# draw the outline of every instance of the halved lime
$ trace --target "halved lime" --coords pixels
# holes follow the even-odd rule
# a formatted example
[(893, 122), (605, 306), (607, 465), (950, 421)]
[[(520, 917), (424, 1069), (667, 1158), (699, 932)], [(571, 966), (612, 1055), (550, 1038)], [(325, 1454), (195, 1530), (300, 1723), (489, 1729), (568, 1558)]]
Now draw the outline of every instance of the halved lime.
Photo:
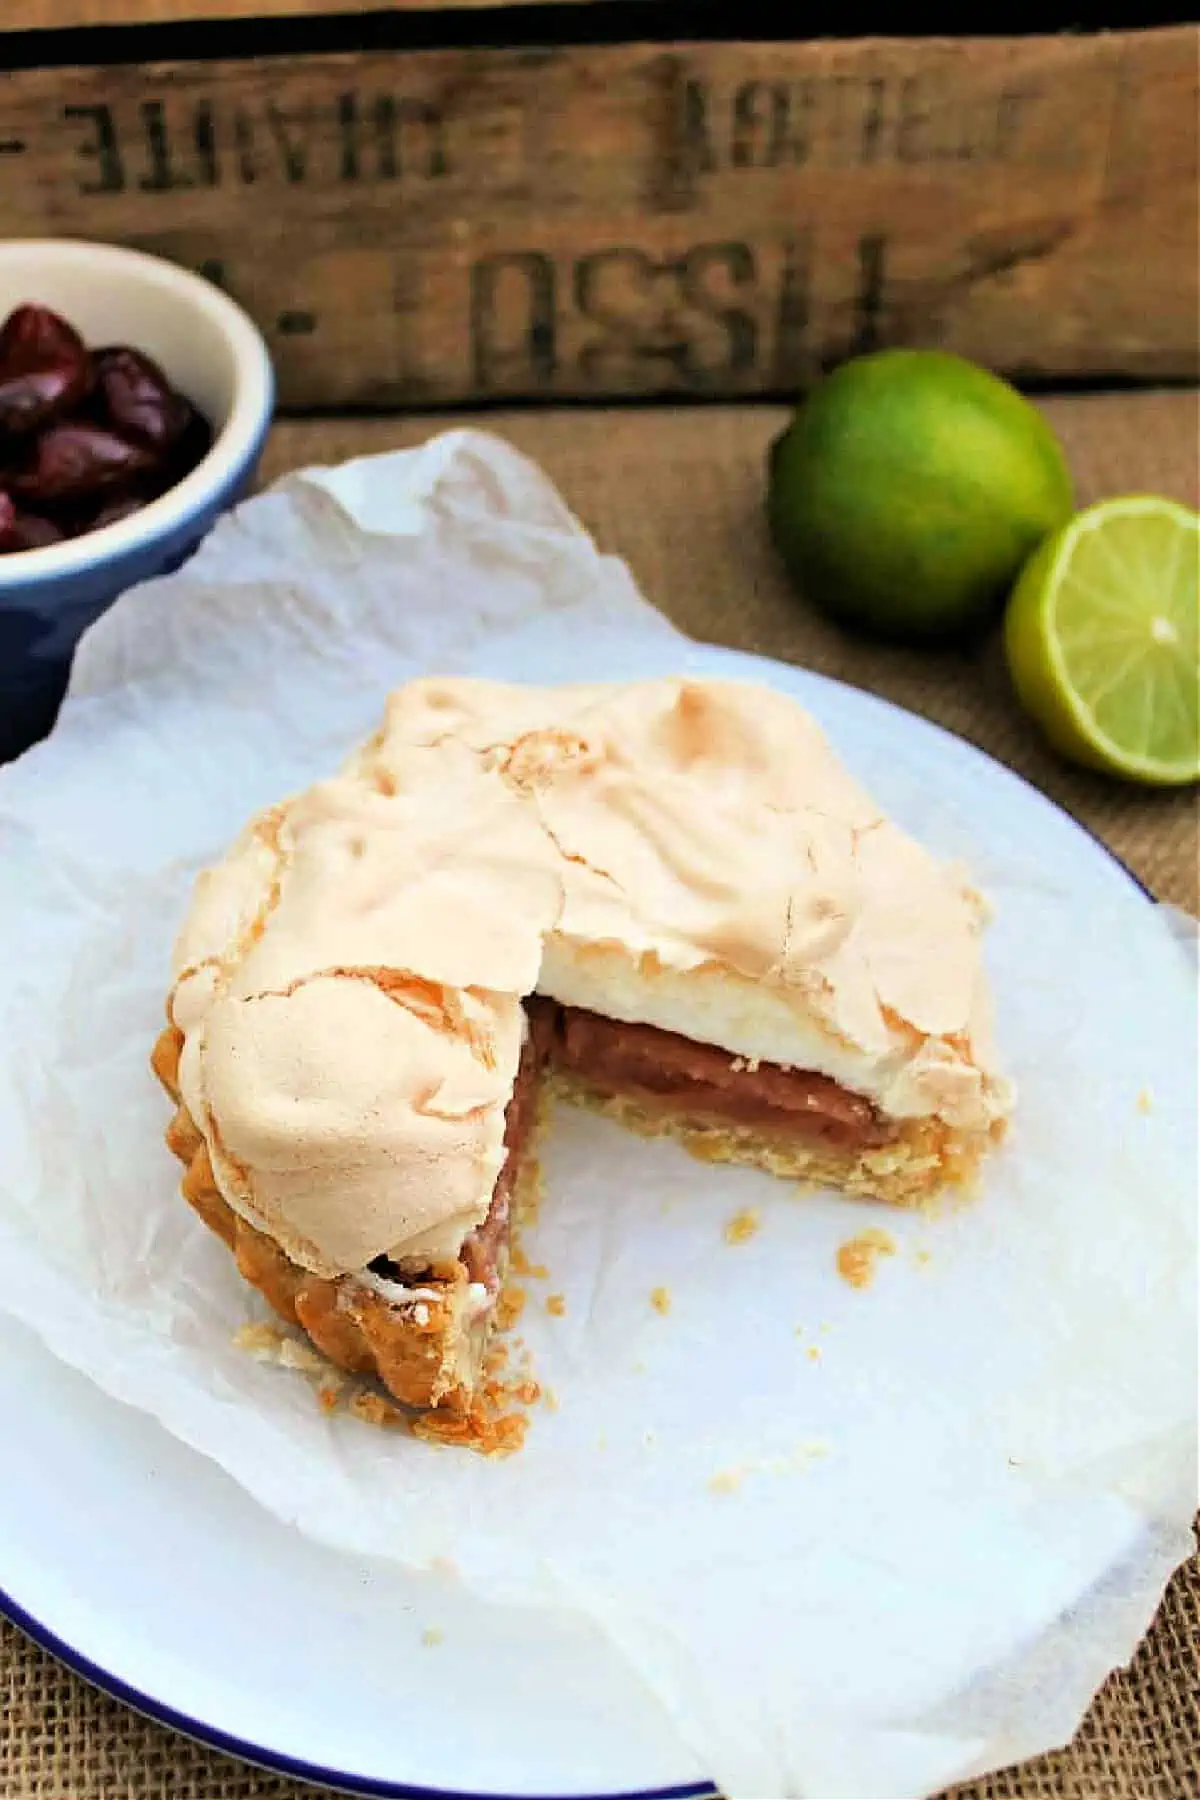
[(1130, 780), (1153, 785), (1180, 785), (1200, 780), (1200, 514), (1157, 495), (1135, 495), (1103, 501), (1083, 511), (1042, 545), (1022, 572), (1009, 603), (1004, 629), (1008, 663), (1019, 699), (1056, 748), (1073, 761)]

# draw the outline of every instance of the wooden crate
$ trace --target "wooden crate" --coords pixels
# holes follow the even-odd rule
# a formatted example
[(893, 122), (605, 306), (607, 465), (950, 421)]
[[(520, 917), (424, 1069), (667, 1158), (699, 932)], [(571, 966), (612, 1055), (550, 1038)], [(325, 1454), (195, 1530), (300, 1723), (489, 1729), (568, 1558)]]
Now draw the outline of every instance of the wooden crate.
[[(359, 18), (360, 0), (3, 0), (0, 28), (0, 235), (88, 235), (152, 249), (205, 272), (242, 300), (268, 332), (288, 407), (389, 407), (491, 400), (785, 394), (846, 353), (883, 343), (943, 344), (1028, 380), (1194, 377), (1198, 371), (1197, 32), (1188, 26), (1097, 35), (766, 42), (636, 42), (653, 8), (575, 5), (537, 17), (563, 20), (559, 43), (478, 44), (472, 12), (410, 8)], [(632, 41), (587, 42), (592, 18), (612, 37), (614, 14)]]

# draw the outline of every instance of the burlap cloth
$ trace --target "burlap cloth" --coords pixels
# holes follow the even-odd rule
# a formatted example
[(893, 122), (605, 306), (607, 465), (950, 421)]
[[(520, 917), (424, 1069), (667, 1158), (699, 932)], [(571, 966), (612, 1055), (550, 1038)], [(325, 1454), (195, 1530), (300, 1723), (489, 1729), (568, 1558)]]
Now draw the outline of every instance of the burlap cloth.
[[(1197, 911), (1197, 815), (1195, 795), (1144, 794), (1070, 771), (1047, 754), (1009, 698), (995, 643), (970, 654), (932, 657), (854, 643), (809, 613), (792, 595), (773, 558), (762, 521), (763, 451), (786, 415), (775, 408), (515, 412), (449, 423), (481, 423), (502, 432), (546, 468), (602, 545), (627, 557), (645, 593), (695, 636), (804, 664), (889, 696), (978, 743), (1036, 783), (1097, 832), (1158, 896)], [(7, 1800), (295, 1800), (314, 1792), (193, 1745), (93, 1691), (8, 1626), (0, 1626), (0, 1796)], [(1130, 1667), (1108, 1681), (1070, 1747), (956, 1792), (953, 1800), (1191, 1800), (1200, 1794), (1200, 1562), (1195, 1560), (1170, 1585), (1157, 1620)], [(1196, 504), (1198, 446), (1196, 397), (1180, 393), (1141, 393), (1112, 397), (1062, 397), (1045, 403), (1070, 452), (1081, 501), (1134, 489), (1166, 493)], [(294, 422), (276, 428), (264, 472), (418, 441), (444, 421), (421, 419)], [(394, 1778), (404, 1779), (402, 1745)]]

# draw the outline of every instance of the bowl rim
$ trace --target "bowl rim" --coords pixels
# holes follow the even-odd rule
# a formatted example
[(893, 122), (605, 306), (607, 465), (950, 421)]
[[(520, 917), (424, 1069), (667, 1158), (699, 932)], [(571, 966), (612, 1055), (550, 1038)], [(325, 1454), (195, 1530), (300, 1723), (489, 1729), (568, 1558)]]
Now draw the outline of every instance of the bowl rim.
[[(83, 266), (106, 262), (141, 286), (156, 288), (194, 312), (202, 312), (215, 322), (234, 354), (235, 389), (229, 415), (206, 455), (187, 476), (131, 517), (59, 544), (0, 556), (0, 601), (33, 585), (79, 575), (148, 547), (198, 513), (254, 459), (270, 421), (274, 402), (274, 373), (265, 339), (243, 308), (206, 279), (153, 254), (116, 245), (71, 238), (23, 238), (0, 242), (0, 268), (15, 261), (22, 268), (37, 257), (41, 262)], [(29, 287), (36, 290), (37, 270), (34, 265)]]

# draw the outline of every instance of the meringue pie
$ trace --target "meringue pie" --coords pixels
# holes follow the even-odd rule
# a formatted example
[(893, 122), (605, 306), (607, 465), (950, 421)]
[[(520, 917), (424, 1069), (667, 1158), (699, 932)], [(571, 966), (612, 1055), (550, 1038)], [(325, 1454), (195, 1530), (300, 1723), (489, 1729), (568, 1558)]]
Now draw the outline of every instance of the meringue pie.
[(1011, 1112), (1012, 1090), (995, 1065), (981, 952), (985, 905), (959, 870), (939, 863), (893, 824), (842, 766), (814, 721), (788, 697), (754, 685), (681, 679), (546, 688), (450, 678), (417, 680), (392, 695), (382, 727), (337, 775), (260, 814), (198, 885), (176, 949), (174, 981), (153, 1064), (177, 1107), (167, 1140), (187, 1166), (182, 1192), (273, 1306), (341, 1367), (378, 1378), (401, 1403), (420, 1408), (467, 1408), (479, 1381), (545, 1094), (597, 1106), (639, 1133), (672, 1135), (698, 1155), (905, 1206), (971, 1178)]

